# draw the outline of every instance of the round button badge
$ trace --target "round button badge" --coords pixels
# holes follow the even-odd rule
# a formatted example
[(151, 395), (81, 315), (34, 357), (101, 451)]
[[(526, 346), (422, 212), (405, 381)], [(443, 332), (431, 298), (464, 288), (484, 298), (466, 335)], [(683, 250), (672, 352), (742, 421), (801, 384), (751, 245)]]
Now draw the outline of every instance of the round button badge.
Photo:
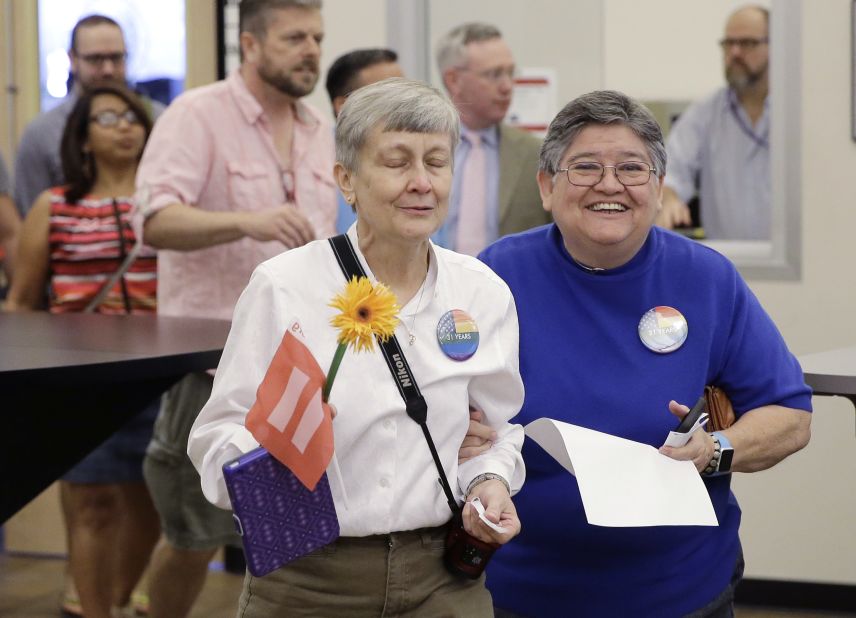
[(437, 328), (437, 339), (442, 350), (451, 360), (464, 361), (473, 356), (479, 346), (479, 334), (477, 325), (470, 315), (458, 308), (447, 312), (440, 318)]
[(647, 348), (657, 353), (668, 353), (679, 349), (685, 341), (688, 335), (688, 323), (680, 311), (668, 306), (657, 306), (647, 311), (642, 317), (638, 326), (638, 331), (640, 339)]

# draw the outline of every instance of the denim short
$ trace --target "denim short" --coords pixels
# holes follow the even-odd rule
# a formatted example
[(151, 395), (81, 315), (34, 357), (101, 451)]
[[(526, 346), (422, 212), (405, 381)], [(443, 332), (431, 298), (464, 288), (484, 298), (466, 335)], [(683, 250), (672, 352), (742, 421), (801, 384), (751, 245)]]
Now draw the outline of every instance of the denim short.
[(154, 423), (160, 407), (160, 398), (158, 398), (95, 449), (60, 479), (64, 481), (81, 484), (130, 483), (143, 481), (143, 459), (152, 436)]

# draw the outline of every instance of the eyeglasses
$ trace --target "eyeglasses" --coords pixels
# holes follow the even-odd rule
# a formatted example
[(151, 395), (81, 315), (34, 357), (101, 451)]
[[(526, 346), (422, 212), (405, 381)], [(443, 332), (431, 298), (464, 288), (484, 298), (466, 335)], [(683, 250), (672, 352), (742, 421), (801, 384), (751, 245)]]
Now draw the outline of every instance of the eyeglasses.
[(517, 68), (498, 68), (480, 71), (474, 71), (466, 67), (461, 67), (461, 70), (473, 72), (478, 76), (492, 83), (499, 83), (504, 77), (513, 82), (518, 74)]
[(760, 45), (768, 43), (769, 39), (767, 38), (726, 38), (719, 41), (719, 45), (723, 51), (728, 51), (731, 47), (736, 46), (742, 51), (751, 51), (755, 49)]
[(120, 113), (113, 110), (104, 110), (94, 115), (90, 116), (90, 120), (105, 128), (109, 128), (118, 126), (119, 122), (124, 119), (129, 125), (140, 124), (140, 120), (136, 112), (131, 109), (128, 109)]
[(646, 184), (650, 177), (651, 173), (657, 170), (642, 161), (628, 161), (613, 165), (603, 165), (597, 162), (581, 162), (570, 165), (566, 168), (557, 170), (557, 172), (565, 172), (569, 183), (573, 185), (589, 187), (594, 186), (601, 182), (607, 168), (612, 168), (618, 181), (625, 186), (634, 186)]
[(117, 52), (115, 53), (102, 54), (98, 53), (79, 55), (80, 58), (89, 64), (101, 67), (108, 61), (115, 65), (123, 65), (127, 58), (127, 52)]

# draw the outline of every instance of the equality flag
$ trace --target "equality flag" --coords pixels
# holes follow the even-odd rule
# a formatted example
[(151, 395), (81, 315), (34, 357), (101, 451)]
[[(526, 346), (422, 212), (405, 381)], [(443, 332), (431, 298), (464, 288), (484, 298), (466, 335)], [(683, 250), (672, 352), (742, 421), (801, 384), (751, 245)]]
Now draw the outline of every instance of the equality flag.
[(320, 398), (326, 377), (307, 347), (289, 331), (286, 332), (257, 391), (257, 398), (246, 418), (245, 425), (260, 444), (289, 469), (310, 491), (314, 489), (332, 458), (334, 447), (331, 410)]

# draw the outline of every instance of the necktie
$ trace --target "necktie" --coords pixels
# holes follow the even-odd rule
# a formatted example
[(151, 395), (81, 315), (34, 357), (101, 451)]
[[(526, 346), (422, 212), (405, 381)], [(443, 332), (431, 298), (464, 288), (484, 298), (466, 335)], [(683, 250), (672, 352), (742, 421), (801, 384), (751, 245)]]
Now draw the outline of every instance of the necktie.
[(459, 208), (456, 233), (455, 250), (461, 253), (475, 255), (487, 246), (487, 227), (486, 223), (487, 205), (486, 187), (487, 167), (487, 160), (484, 146), (478, 134), (466, 131), (464, 137), (471, 145), (467, 158), (463, 166), (461, 184), (461, 198), (459, 202)]

